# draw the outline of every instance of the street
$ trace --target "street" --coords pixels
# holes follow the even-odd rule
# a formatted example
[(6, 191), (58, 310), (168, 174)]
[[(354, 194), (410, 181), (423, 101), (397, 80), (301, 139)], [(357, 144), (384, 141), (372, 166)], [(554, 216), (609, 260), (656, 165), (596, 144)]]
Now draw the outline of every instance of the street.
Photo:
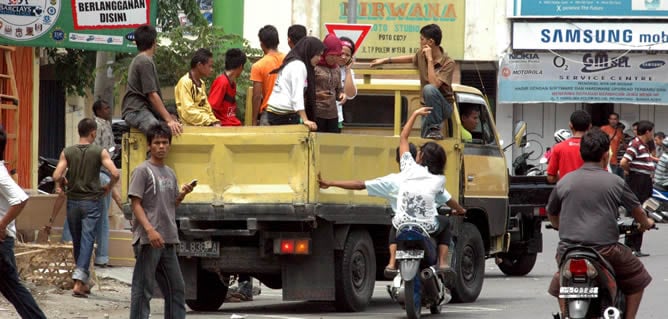
[[(557, 310), (556, 300), (547, 294), (546, 289), (555, 270), (554, 252), (558, 238), (556, 231), (544, 229), (544, 252), (539, 255), (536, 266), (528, 276), (512, 278), (503, 275), (492, 259), (487, 260), (485, 281), (481, 295), (475, 303), (446, 305), (443, 309), (444, 313), (440, 315), (429, 315), (429, 311), (423, 309), (423, 315), (429, 318), (444, 317), (468, 319), (481, 318), (496, 318), (500, 319), (521, 318), (551, 318), (550, 314)], [(279, 290), (272, 290), (263, 286), (261, 295), (257, 296), (253, 302), (237, 304), (231, 303), (224, 304), (218, 313), (189, 313), (188, 318), (229, 318), (234, 314), (244, 316), (248, 319), (271, 318), (281, 319), (322, 318), (404, 318), (405, 314), (400, 306), (391, 301), (385, 289), (388, 282), (377, 282), (371, 305), (362, 313), (337, 313), (328, 303), (300, 302), (281, 302), (281, 294)], [(668, 241), (668, 226), (659, 224), (660, 231), (646, 232), (643, 250), (652, 255), (641, 259), (654, 279), (645, 293), (638, 318), (665, 318), (663, 311), (664, 296), (668, 295), (668, 252), (664, 244)], [(160, 302), (154, 305), (161, 308)]]

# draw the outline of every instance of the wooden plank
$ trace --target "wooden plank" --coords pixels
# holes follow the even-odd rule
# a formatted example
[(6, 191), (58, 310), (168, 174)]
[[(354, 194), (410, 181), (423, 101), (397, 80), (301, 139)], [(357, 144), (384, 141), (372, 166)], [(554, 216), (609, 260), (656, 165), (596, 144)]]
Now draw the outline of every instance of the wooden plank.
[(14, 52), (16, 49), (16, 47), (12, 46), (8, 46), (0, 45), (0, 50), (8, 50)]
[(0, 94), (0, 98), (11, 99), (17, 101), (18, 101), (18, 97), (17, 96), (4, 94)]

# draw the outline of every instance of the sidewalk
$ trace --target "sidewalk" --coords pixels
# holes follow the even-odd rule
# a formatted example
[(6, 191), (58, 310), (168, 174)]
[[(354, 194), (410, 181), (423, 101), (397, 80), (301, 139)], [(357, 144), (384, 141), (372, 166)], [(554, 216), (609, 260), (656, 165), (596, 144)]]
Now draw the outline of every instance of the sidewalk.
[(106, 268), (95, 268), (95, 273), (99, 279), (106, 278), (110, 278), (118, 281), (125, 284), (130, 285), (132, 284), (132, 278), (134, 267), (110, 267)]

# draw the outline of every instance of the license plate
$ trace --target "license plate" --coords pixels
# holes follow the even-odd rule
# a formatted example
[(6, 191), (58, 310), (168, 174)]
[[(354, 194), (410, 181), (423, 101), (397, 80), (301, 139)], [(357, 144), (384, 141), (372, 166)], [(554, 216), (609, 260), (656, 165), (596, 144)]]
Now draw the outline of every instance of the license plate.
[(208, 240), (206, 241), (181, 241), (181, 244), (179, 246), (179, 256), (205, 257), (220, 257), (220, 251), (219, 242), (215, 241)]
[(424, 254), (424, 250), (398, 250), (396, 253), (396, 259), (419, 259), (423, 258)]
[(570, 299), (583, 299), (598, 298), (598, 287), (560, 287), (559, 298)]

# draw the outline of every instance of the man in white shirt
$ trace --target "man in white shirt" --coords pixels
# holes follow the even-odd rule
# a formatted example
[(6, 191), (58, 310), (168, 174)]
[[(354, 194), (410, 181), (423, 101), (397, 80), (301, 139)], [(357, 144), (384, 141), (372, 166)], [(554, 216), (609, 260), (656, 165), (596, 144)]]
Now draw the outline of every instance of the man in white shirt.
[(0, 291), (5, 298), (14, 306), (21, 318), (46, 318), (29, 291), (21, 284), (16, 267), (14, 248), (16, 233), (15, 223), (14, 221), (24, 207), (28, 199), (27, 195), (16, 183), (11, 177), (8, 172), (4, 162), (4, 155), (7, 136), (4, 128), (0, 125)]

